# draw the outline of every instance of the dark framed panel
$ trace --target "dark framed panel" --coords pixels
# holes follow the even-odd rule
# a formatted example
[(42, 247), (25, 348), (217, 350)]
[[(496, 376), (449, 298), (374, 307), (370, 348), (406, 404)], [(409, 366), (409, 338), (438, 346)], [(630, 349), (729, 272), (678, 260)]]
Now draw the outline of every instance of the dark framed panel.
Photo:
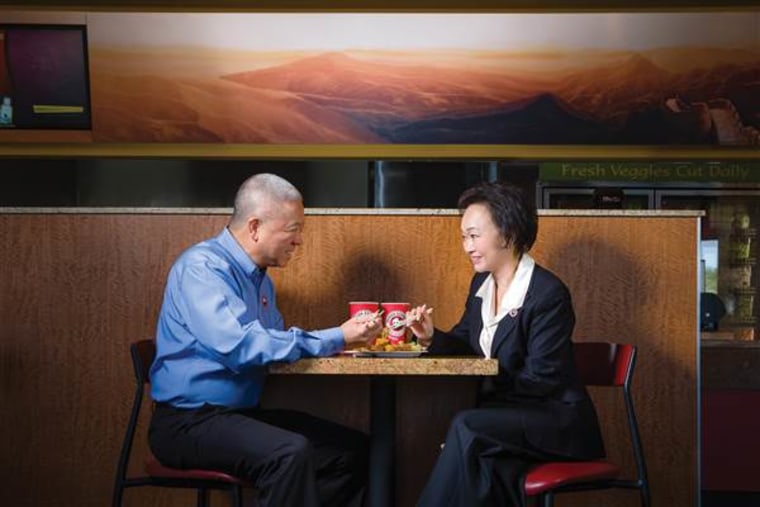
[(46, 130), (68, 129), (87, 130), (91, 129), (91, 116), (87, 32), (87, 26), (81, 25), (0, 24), (0, 128), (7, 129)]

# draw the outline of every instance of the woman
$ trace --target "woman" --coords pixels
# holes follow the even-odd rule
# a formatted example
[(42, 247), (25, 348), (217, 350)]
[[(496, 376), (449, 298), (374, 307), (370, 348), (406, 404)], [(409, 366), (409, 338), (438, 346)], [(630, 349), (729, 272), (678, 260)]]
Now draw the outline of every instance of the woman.
[(425, 305), (412, 309), (407, 316), (416, 339), (433, 354), (469, 354), (499, 359), (499, 374), (482, 382), (477, 408), (459, 412), (451, 423), (443, 449), (418, 503), (422, 507), (493, 505), (524, 506), (523, 475), (532, 462), (546, 460), (594, 459), (605, 455), (595, 409), (575, 370), (571, 338), (575, 319), (569, 291), (561, 280), (535, 262), (528, 253), (537, 236), (537, 214), (533, 204), (519, 188), (502, 183), (483, 183), (464, 192), (459, 201), (463, 247), (475, 270), (461, 320), (448, 333), (435, 329), (430, 313)]

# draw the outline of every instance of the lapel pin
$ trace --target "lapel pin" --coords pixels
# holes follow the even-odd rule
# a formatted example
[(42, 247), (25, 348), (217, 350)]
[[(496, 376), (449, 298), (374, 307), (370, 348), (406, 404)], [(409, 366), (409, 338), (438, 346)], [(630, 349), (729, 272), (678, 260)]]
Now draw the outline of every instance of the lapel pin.
[(518, 313), (518, 309), (513, 309), (509, 311), (509, 315), (511, 318), (515, 318), (516, 317)]

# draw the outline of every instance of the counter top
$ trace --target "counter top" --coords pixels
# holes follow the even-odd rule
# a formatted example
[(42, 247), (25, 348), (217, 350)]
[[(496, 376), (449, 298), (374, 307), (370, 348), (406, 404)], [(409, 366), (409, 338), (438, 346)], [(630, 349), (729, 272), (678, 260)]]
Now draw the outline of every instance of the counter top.
[(282, 363), (269, 366), (270, 374), (309, 374), (332, 375), (416, 375), (489, 376), (498, 374), (498, 361), (494, 359), (487, 359), (475, 357), (430, 357), (408, 358), (388, 358), (366, 357), (337, 356), (335, 357), (302, 359), (293, 363)]
[[(233, 208), (197, 208), (137, 207), (0, 207), (0, 214), (133, 214), (137, 215), (156, 214), (195, 215), (231, 215)], [(539, 209), (538, 216), (548, 216), (611, 217), (696, 217), (705, 215), (704, 211), (700, 210), (619, 210), (597, 209)], [(459, 216), (459, 211), (455, 209), (424, 208), (306, 208), (305, 215), (344, 215), (413, 216)]]
[(714, 339), (702, 338), (700, 344), (702, 348), (720, 348), (727, 349), (731, 348), (740, 349), (755, 348), (760, 349), (760, 341), (756, 340), (721, 339)]

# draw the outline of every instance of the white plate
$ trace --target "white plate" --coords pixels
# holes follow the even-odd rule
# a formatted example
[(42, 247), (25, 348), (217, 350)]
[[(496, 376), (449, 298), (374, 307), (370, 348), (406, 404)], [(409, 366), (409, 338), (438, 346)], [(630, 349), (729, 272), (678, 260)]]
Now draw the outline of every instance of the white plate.
[(411, 350), (409, 351), (353, 351), (354, 357), (366, 357), (389, 358), (409, 358), (420, 357), (428, 352), (425, 350)]

